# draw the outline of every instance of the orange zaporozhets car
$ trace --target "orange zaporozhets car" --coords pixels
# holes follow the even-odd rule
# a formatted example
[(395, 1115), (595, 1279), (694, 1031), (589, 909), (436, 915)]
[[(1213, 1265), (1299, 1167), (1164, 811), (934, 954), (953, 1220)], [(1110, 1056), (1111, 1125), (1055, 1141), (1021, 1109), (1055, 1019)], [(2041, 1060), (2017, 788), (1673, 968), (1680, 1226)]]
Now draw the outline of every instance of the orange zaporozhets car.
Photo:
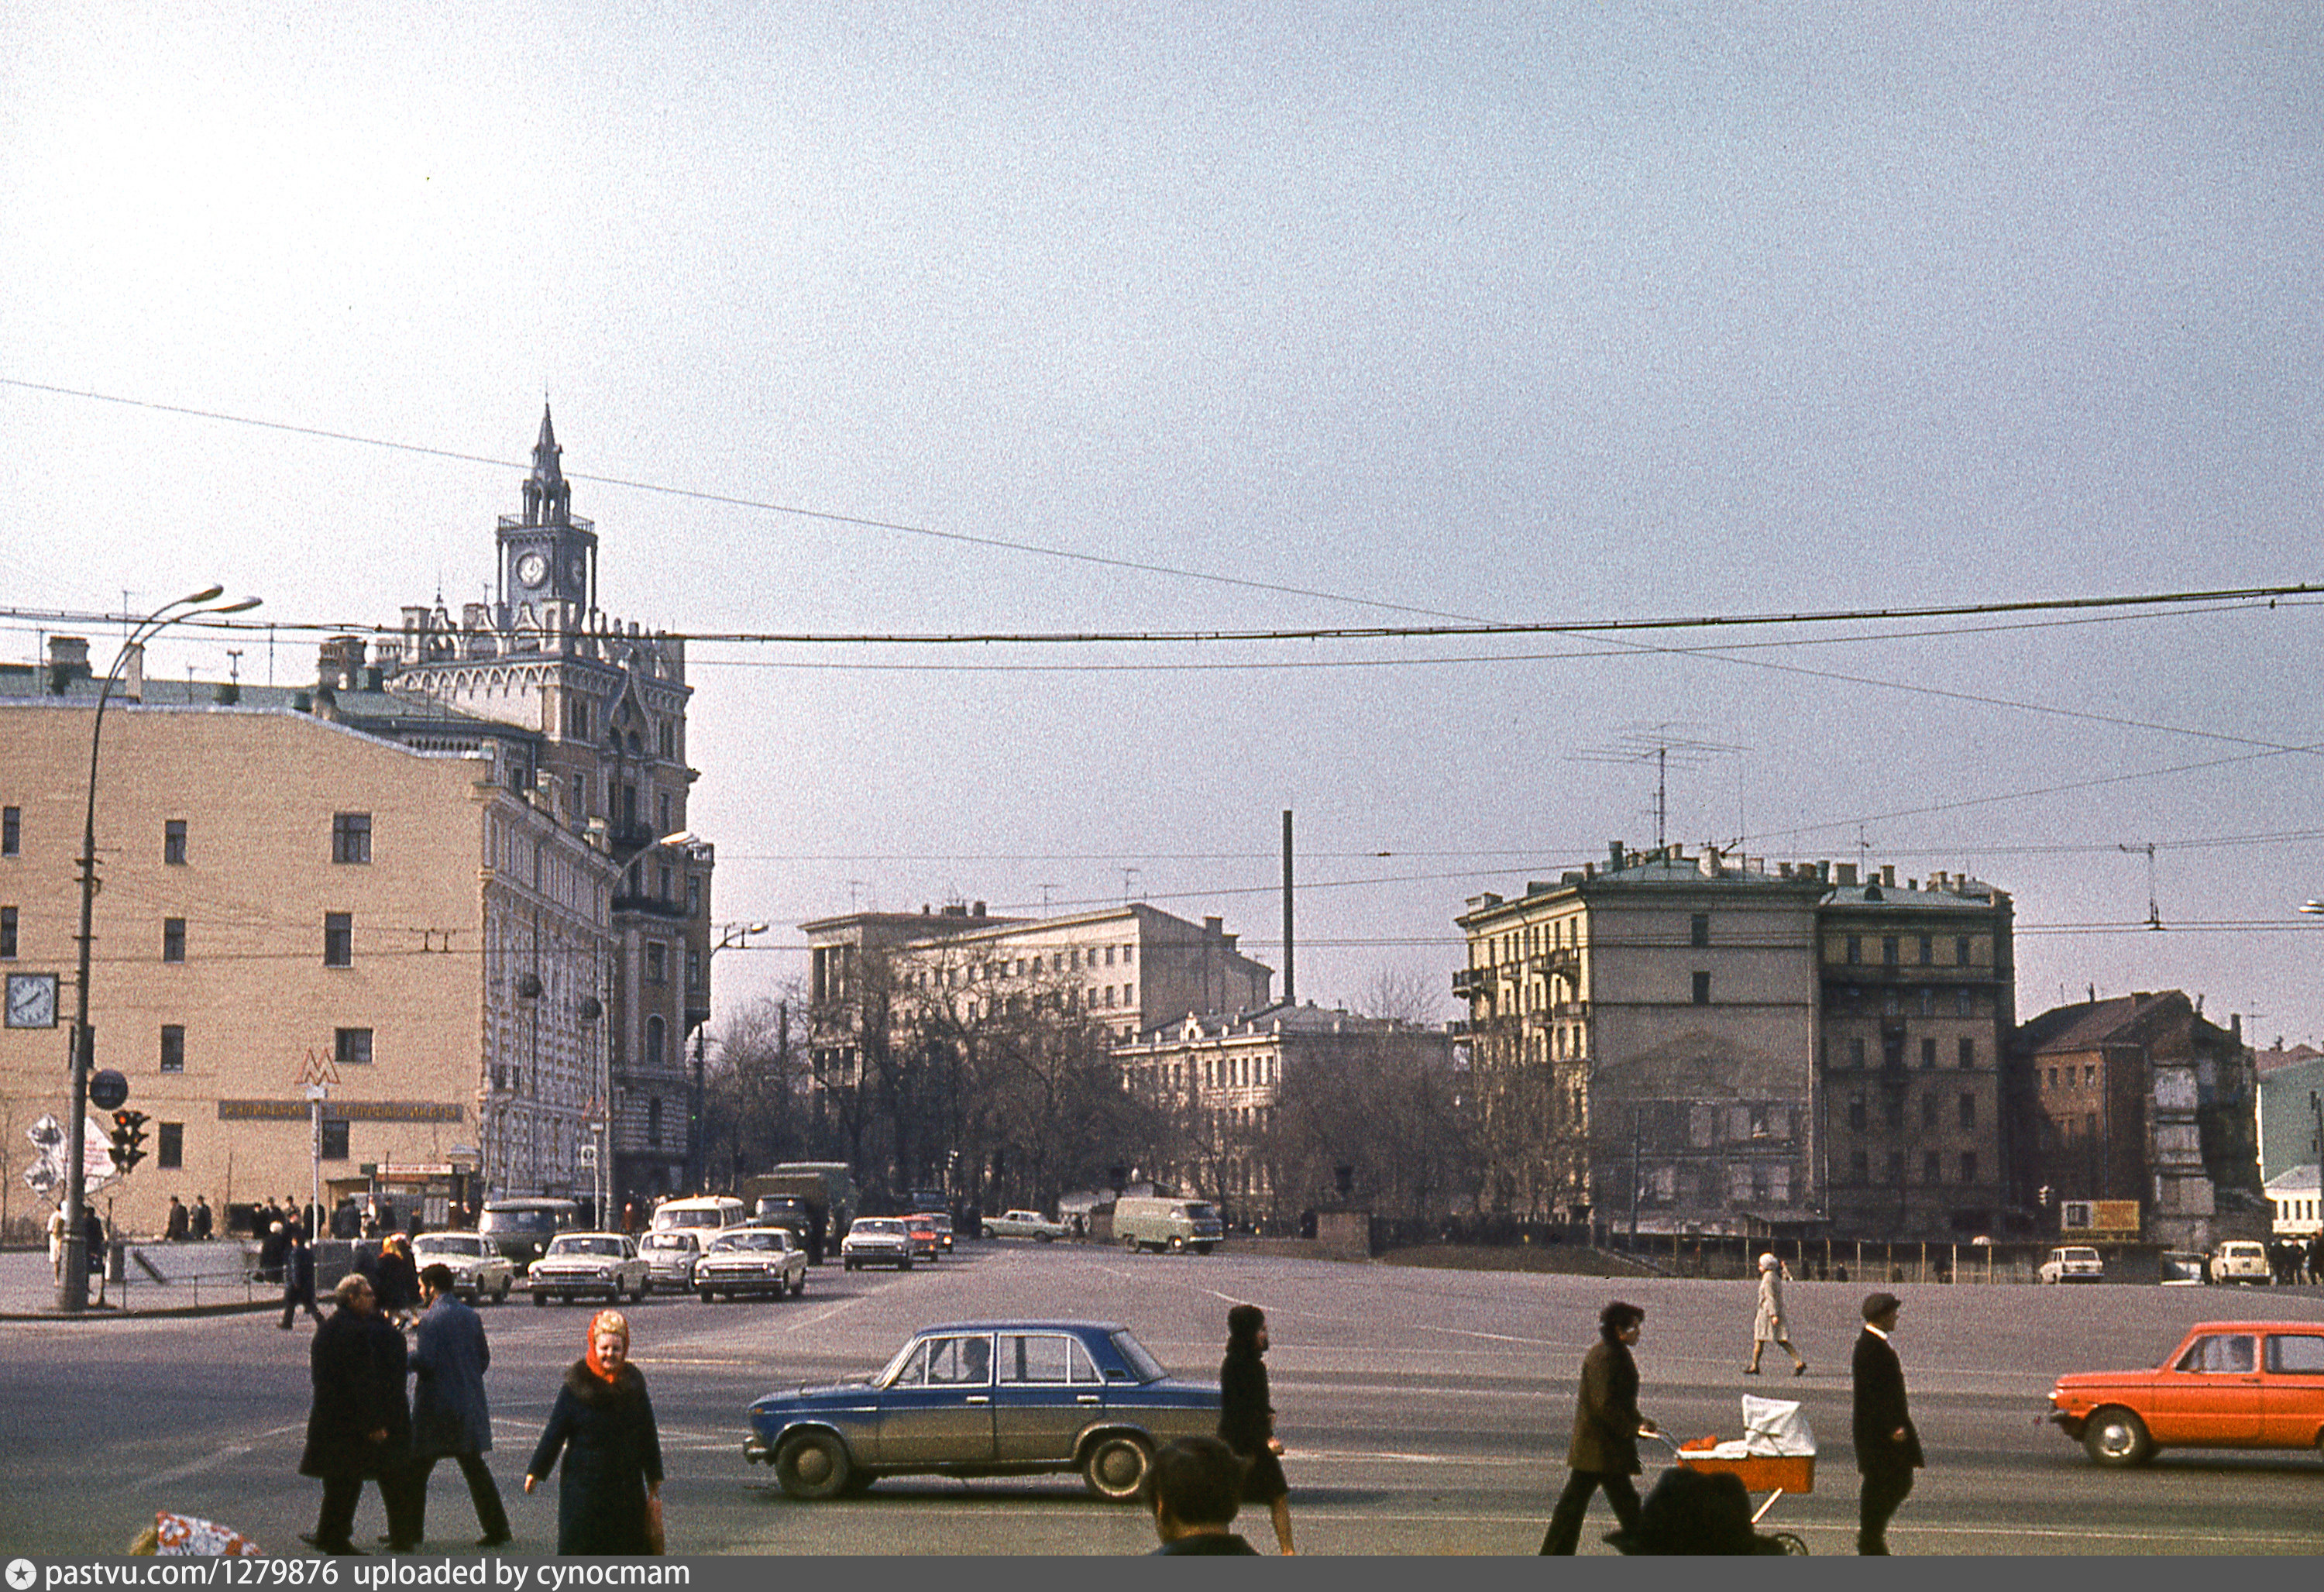
[(2150, 1369), (2068, 1374), (2059, 1378), (2050, 1395), (2050, 1420), (2083, 1445), (2096, 1465), (2117, 1468), (2144, 1464), (2162, 1448), (2316, 1449), (2324, 1458), (2324, 1322), (2222, 1321), (2198, 1323), (2163, 1362)]

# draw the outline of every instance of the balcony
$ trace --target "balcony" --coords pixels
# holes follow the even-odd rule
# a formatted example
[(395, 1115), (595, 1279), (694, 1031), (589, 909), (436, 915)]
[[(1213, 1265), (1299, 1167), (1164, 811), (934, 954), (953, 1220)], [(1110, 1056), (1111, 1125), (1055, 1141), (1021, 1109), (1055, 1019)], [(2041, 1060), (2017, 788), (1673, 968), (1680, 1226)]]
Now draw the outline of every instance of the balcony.
[(1472, 968), (1455, 969), (1452, 979), (1452, 991), (1457, 998), (1471, 999), (1492, 997), (1494, 985), (1494, 972), (1490, 968)]

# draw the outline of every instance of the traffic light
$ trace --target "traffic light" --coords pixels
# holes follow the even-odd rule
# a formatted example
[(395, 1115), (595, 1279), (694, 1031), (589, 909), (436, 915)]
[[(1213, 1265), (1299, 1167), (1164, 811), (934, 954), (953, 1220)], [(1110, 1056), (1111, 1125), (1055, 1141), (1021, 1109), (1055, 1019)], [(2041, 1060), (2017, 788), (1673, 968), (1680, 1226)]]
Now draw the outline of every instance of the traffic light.
[(114, 1127), (110, 1153), (116, 1168), (125, 1175), (146, 1155), (143, 1146), (147, 1114), (134, 1109), (122, 1109), (113, 1112)]

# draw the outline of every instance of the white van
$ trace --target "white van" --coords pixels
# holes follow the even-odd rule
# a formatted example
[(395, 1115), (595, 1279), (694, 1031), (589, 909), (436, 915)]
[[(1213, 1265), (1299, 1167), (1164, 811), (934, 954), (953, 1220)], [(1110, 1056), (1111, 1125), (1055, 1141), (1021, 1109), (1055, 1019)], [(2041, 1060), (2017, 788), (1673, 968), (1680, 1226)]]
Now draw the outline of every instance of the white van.
[(730, 1196), (705, 1196), (666, 1201), (655, 1210), (650, 1223), (650, 1230), (662, 1231), (678, 1229), (704, 1229), (714, 1233), (742, 1223), (748, 1215), (742, 1200)]
[(1129, 1253), (1145, 1249), (1180, 1252), (1189, 1248), (1206, 1255), (1223, 1236), (1223, 1222), (1216, 1207), (1207, 1201), (1180, 1198), (1124, 1195), (1116, 1201), (1112, 1228), (1114, 1238)]

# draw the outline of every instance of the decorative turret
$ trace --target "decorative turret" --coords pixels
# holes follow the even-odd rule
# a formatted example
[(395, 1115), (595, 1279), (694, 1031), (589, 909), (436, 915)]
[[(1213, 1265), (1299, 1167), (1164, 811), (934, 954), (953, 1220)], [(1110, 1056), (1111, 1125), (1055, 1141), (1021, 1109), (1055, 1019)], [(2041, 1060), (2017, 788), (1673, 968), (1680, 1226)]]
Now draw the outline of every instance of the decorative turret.
[(570, 519), (570, 486), (562, 476), (560, 465), (561, 448), (555, 440), (549, 408), (545, 402), (542, 424), (534, 449), (532, 472), (523, 487), (524, 510), (523, 523), (529, 526), (567, 524)]

